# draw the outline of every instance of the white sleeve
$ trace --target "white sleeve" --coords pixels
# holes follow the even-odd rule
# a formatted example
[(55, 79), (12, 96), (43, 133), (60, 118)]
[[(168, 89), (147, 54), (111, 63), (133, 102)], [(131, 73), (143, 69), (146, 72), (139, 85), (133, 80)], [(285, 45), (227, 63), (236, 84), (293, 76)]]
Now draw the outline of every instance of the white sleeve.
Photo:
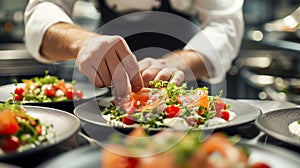
[(73, 9), (73, 6), (76, 0), (30, 0), (27, 5), (25, 11), (24, 17), (25, 25), (25, 44), (27, 49), (34, 58), (39, 61), (45, 63), (53, 63), (54, 61), (47, 60), (46, 58), (41, 55), (40, 50), (41, 45), (43, 37), (47, 29), (52, 25), (56, 23), (61, 22), (73, 23), (70, 17)]
[(209, 79), (203, 79), (204, 81), (212, 83), (217, 83), (223, 80), (226, 72), (230, 69), (232, 62), (236, 57), (238, 53), (244, 31), (244, 23), (242, 11), (243, 4), (243, 0), (196, 0), (195, 8), (199, 15), (199, 19), (201, 20), (200, 31), (189, 41), (185, 47), (185, 49), (191, 49), (196, 51), (205, 56), (212, 66), (214, 74), (210, 74), (211, 78)]

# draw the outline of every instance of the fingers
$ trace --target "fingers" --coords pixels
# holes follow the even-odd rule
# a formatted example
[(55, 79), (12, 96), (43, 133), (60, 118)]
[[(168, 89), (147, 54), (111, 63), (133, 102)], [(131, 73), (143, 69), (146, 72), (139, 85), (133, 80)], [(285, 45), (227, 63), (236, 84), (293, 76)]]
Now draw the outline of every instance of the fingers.
[(139, 62), (140, 71), (141, 71), (144, 82), (144, 84), (147, 88), (149, 86), (149, 82), (153, 80), (157, 80), (170, 81), (170, 83), (174, 83), (177, 85), (179, 85), (182, 81), (183, 83), (184, 77), (185, 77), (183, 72), (178, 69), (174, 67), (169, 66), (165, 60), (161, 59), (145, 58)]
[(122, 38), (121, 40), (119, 40), (116, 46), (116, 53), (120, 60), (130, 80), (131, 88), (133, 92), (137, 92), (138, 91), (144, 86), (142, 77), (140, 73), (138, 63), (135, 57), (131, 51), (130, 50), (126, 43)]
[[(114, 50), (112, 50), (107, 54), (111, 56), (105, 59), (105, 61), (109, 71), (108, 74), (111, 74), (111, 78), (110, 79), (106, 78), (114, 83), (113, 94), (113, 95), (120, 96), (122, 96), (121, 97), (129, 94), (130, 92), (130, 85), (128, 81), (128, 77), (126, 72), (123, 66), (121, 65), (123, 65), (120, 61), (118, 56)], [(110, 84), (109, 86), (111, 86)]]

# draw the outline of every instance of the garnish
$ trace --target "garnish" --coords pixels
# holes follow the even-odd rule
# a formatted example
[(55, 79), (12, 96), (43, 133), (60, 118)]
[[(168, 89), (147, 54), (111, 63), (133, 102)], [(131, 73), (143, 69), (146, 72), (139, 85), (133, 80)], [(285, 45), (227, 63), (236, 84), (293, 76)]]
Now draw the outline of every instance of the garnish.
[(210, 125), (215, 123), (209, 121), (215, 118), (219, 118), (219, 120), (213, 122), (227, 122), (233, 118), (234, 118), (233, 113), (228, 110), (230, 106), (223, 102), (221, 98), (221, 94), (216, 96), (208, 96), (208, 87), (205, 87), (187, 90), (187, 84), (185, 83), (179, 86), (176, 85), (167, 81), (152, 81), (148, 84), (156, 88), (144, 88), (136, 93), (132, 93), (126, 97), (123, 98), (117, 97), (110, 103), (110, 105), (101, 112), (110, 123), (110, 124), (114, 124), (115, 121), (128, 125), (138, 124), (148, 128), (175, 127), (182, 129), (191, 128), (189, 127), (199, 128)]
[(23, 107), (18, 103), (12, 104), (11, 99), (4, 104), (0, 103), (0, 148), (6, 153), (10, 152), (14, 152), (18, 151), (21, 146), (25, 146), (27, 145), (32, 146), (36, 146), (42, 143), (47, 141), (47, 137), (48, 131), (53, 125), (47, 125), (43, 124), (40, 120), (29, 115)]

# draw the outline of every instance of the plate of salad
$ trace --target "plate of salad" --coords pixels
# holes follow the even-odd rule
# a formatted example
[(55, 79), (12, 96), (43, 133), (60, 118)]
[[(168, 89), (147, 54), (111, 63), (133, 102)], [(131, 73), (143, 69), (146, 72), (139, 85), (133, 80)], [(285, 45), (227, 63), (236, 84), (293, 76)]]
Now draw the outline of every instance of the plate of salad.
[[(5, 102), (10, 99), (11, 99), (17, 102), (22, 102), (23, 104), (34, 105), (41, 105), (49, 107), (58, 107), (62, 105), (60, 104), (66, 104), (68, 103), (73, 105), (73, 102), (80, 102), (88, 100), (95, 97), (100, 96), (108, 92), (108, 88), (96, 88), (89, 83), (85, 82), (67, 81), (60, 79), (56, 76), (48, 74), (46, 70), (45, 76), (41, 77), (36, 77), (28, 79), (22, 79), (22, 82), (15, 81), (15, 83), (6, 85), (0, 86), (0, 96), (1, 94), (0, 102)], [(58, 102), (60, 105), (56, 105)]]
[[(118, 168), (122, 167), (141, 168), (151, 167), (162, 168), (170, 167), (183, 168), (198, 168), (200, 164), (202, 167), (228, 167), (251, 168), (280, 168), (284, 167), (295, 168), (299, 167), (299, 155), (275, 146), (258, 144), (251, 145), (234, 137), (229, 137), (224, 134), (216, 133), (212, 134), (206, 141), (202, 142), (198, 141), (202, 133), (196, 132), (189, 132), (187, 135), (182, 132), (164, 131), (153, 136), (140, 139), (142, 135), (139, 130), (138, 133), (131, 132), (130, 135), (137, 139), (130, 139), (129, 137), (116, 139), (115, 137), (101, 146), (86, 146), (71, 151), (47, 161), (38, 166), (39, 168), (66, 167), (78, 168), (82, 167), (97, 168)], [(170, 147), (169, 144), (174, 141), (177, 143)], [(178, 142), (178, 137), (182, 138)], [(160, 149), (164, 149), (163, 153)]]
[(138, 92), (121, 98), (117, 97), (104, 97), (84, 103), (74, 109), (74, 114), (83, 121), (89, 123), (102, 126), (127, 129), (141, 126), (150, 130), (159, 130), (169, 128), (179, 130), (198, 129), (205, 130), (209, 130), (230, 127), (251, 122), (255, 120), (261, 113), (260, 109), (247, 104), (230, 99), (220, 97), (220, 95), (210, 97), (208, 89), (205, 87), (187, 90), (187, 87), (185, 83), (180, 86), (161, 81), (154, 81), (150, 84), (155, 88), (144, 88)]
[(59, 110), (51, 108), (34, 106), (22, 105), (15, 103), (11, 103), (11, 101), (7, 101), (6, 103), (0, 103), (0, 161), (3, 160), (12, 158), (42, 150), (62, 142), (68, 139), (78, 131), (80, 127), (80, 122), (78, 118), (71, 114), (64, 111)]

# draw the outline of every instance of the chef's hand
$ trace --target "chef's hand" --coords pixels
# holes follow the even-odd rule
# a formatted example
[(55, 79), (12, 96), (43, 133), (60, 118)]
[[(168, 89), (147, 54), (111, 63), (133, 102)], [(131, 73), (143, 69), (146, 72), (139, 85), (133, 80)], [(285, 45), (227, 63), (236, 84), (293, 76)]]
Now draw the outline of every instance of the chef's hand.
[(127, 44), (123, 38), (119, 36), (114, 36), (96, 35), (89, 39), (81, 49), (77, 57), (76, 64), (80, 72), (87, 76), (92, 83), (97, 87), (106, 87), (113, 86), (113, 94), (117, 96), (124, 96), (130, 93), (131, 91), (136, 92), (140, 90), (143, 86), (143, 81), (136, 58), (130, 50)]
[(149, 85), (149, 81), (156, 80), (160, 80), (169, 81), (170, 83), (174, 83), (178, 85), (183, 81), (185, 77), (184, 73), (177, 68), (175, 67), (170, 66), (166, 60), (162, 59), (145, 58), (138, 63), (140, 68), (140, 72), (141, 72), (145, 87), (148, 87)]

